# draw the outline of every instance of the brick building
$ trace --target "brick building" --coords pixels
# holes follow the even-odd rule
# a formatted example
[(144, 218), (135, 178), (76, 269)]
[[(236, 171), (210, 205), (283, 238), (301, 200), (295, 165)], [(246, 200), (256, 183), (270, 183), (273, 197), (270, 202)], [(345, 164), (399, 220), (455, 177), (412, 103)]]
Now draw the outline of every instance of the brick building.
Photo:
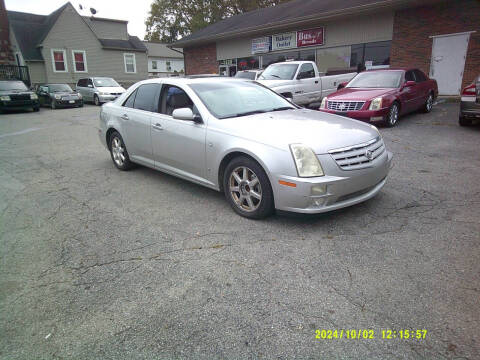
[(441, 95), (459, 95), (461, 87), (471, 82), (480, 71), (480, 0), (426, 0), (420, 1), (410, 0), (295, 0), (278, 6), (257, 10), (225, 19), (178, 40), (173, 46), (184, 49), (185, 68), (186, 74), (216, 73), (231, 75), (241, 69), (262, 69), (272, 63), (288, 59), (316, 61), (320, 70), (325, 72), (332, 68), (355, 68), (360, 65), (369, 68), (379, 68), (393, 66), (410, 66), (419, 67), (438, 82)]
[(14, 58), (11, 47), (10, 39), (9, 26), (6, 9), (5, 5), (4, 0), (0, 0), (0, 64), (9, 64), (14, 63)]

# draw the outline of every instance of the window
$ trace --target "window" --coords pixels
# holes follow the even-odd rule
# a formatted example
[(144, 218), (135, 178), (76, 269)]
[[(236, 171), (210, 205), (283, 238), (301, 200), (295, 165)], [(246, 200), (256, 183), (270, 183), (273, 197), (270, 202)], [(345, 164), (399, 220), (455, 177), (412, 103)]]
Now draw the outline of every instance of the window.
[(315, 61), (315, 50), (311, 49), (310, 50), (294, 51), (285, 52), (281, 53), (277, 53), (267, 54), (262, 56), (262, 65), (264, 69), (269, 65), (278, 62), (283, 62), (287, 60), (292, 60)]
[(55, 72), (67, 72), (68, 70), (66, 62), (66, 54), (65, 50), (61, 49), (61, 50), (52, 49), (51, 51), (53, 70)]
[(169, 85), (163, 87), (162, 94), (160, 112), (167, 115), (171, 116), (175, 109), (184, 108), (188, 107), (193, 110), (193, 103), (185, 91), (175, 86), (167, 86)]
[(423, 82), (427, 80), (427, 78), (425, 74), (421, 71), (417, 69), (415, 69), (414, 72), (416, 79), (417, 82)]
[(153, 60), (152, 59), (151, 65), (153, 70), (157, 70), (157, 61)]
[(79, 79), (77, 83), (77, 86), (80, 87), (86, 87), (87, 85), (87, 79)]
[(135, 90), (127, 99), (124, 103), (123, 106), (126, 107), (133, 108), (134, 106), (135, 97), (137, 92), (137, 90)]
[(86, 55), (85, 51), (83, 50), (72, 50), (73, 66), (75, 72), (87, 72)]
[(238, 61), (238, 69), (241, 70), (246, 70), (259, 69), (259, 57), (257, 56), (253, 56), (251, 57), (239, 58)]
[(314, 69), (312, 64), (303, 64), (300, 69), (299, 73), (297, 77), (298, 79), (302, 79), (311, 78), (315, 77), (315, 74)]
[(161, 85), (157, 84), (143, 84), (136, 90), (136, 94), (133, 107), (136, 109), (141, 110), (153, 112), (158, 112), (158, 97)]
[(408, 81), (416, 81), (413, 71), (407, 71), (405, 74), (405, 82)]
[(124, 53), (124, 58), (125, 72), (128, 73), (136, 73), (136, 67), (135, 54), (128, 53)]
[(170, 61), (166, 61), (166, 69), (168, 72), (172, 71), (171, 67), (171, 63)]
[(382, 71), (378, 70), (376, 71), (372, 71), (362, 72), (356, 75), (346, 86), (348, 88), (395, 88), (399, 87), (401, 82), (402, 76), (402, 71)]
[(376, 42), (361, 44), (351, 45), (351, 51), (350, 66), (352, 67), (365, 66), (365, 62), (371, 61), (373, 66), (382, 65), (390, 65), (390, 53), (391, 41), (383, 41), (381, 42)]
[(93, 83), (92, 79), (88, 78), (90, 79), (87, 79), (86, 84), (87, 87), (89, 87), (93, 88), (94, 86), (93, 87)]

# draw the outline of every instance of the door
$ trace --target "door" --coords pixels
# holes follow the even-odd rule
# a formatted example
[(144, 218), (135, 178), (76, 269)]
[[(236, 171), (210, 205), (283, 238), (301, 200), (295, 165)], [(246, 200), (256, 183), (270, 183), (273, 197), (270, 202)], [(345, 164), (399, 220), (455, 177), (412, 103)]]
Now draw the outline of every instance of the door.
[(37, 93), (39, 100), (40, 106), (49, 105), (50, 103), (50, 96), (48, 90), (48, 86), (39, 86)]
[(173, 110), (188, 107), (192, 109), (194, 113), (197, 111), (192, 101), (185, 91), (179, 87), (172, 85), (164, 84), (160, 96), (160, 109), (159, 113), (152, 116), (152, 144), (155, 167), (188, 179), (203, 183), (208, 182), (205, 178), (206, 174), (205, 165), (205, 148), (206, 126), (204, 123), (197, 123), (190, 121), (174, 119), (172, 115)]
[(87, 84), (85, 88), (86, 96), (89, 101), (94, 101), (94, 95), (96, 90), (94, 86), (93, 82), (91, 78), (87, 79)]
[[(419, 91), (415, 76), (413, 70), (408, 70), (410, 71), (405, 72), (404, 83), (400, 91), (400, 97), (402, 102), (401, 109), (401, 113), (407, 113), (416, 110), (418, 106)], [(415, 83), (411, 86), (404, 86), (408, 82), (412, 82)]]
[(315, 72), (312, 64), (306, 63), (301, 65), (297, 75), (297, 82), (293, 97), (294, 102), (298, 102), (300, 104), (306, 104), (321, 100), (321, 85), (319, 82), (319, 78), (315, 78)]
[(460, 94), (464, 68), (470, 33), (463, 33), (459, 34), (452, 34), (433, 37), (433, 42), (430, 72), (430, 77), (437, 80), (439, 95), (458, 95)]
[(132, 160), (154, 166), (152, 145), (151, 136), (151, 128), (152, 116), (158, 109), (158, 101), (161, 85), (152, 83), (139, 86), (128, 98), (124, 103), (119, 114), (119, 122), (121, 122), (124, 130), (124, 140), (130, 156)]

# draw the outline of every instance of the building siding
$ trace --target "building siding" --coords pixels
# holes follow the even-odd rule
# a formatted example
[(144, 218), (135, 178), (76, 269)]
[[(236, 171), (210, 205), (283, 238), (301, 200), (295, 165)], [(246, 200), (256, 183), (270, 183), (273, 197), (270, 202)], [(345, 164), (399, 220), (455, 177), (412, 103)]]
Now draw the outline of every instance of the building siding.
[[(166, 73), (172, 73), (175, 71), (179, 72), (184, 71), (184, 63), (182, 59), (177, 59), (157, 57), (148, 57), (148, 72), (151, 73), (155, 73), (159, 72)], [(152, 61), (157, 61), (157, 69), (153, 69), (152, 65)], [(166, 63), (168, 61), (170, 62), (171, 70), (167, 72), (167, 68)]]
[(14, 58), (11, 46), (10, 39), (9, 30), (9, 26), (4, 0), (0, 0), (0, 64), (7, 64), (14, 63)]
[(430, 68), (433, 40), (430, 36), (472, 31), (477, 31), (470, 36), (462, 82), (462, 86), (469, 84), (480, 72), (480, 28), (479, 24), (480, 4), (479, 0), (459, 0), (446, 2), (433, 6), (426, 6), (402, 10), (395, 12), (393, 38), (391, 52), (391, 65), (400, 67), (417, 66), (427, 74), (431, 73)]
[(47, 83), (47, 80), (45, 68), (45, 63), (41, 61), (36, 61), (34, 62), (26, 62), (27, 67), (28, 66), (31, 82), (33, 84)]
[(115, 22), (113, 21), (97, 20), (87, 17), (83, 19), (85, 19), (89, 24), (92, 28), (95, 33), (99, 38), (112, 39), (117, 39), (128, 40), (128, 36), (127, 23)]
[[(106, 76), (115, 78), (121, 84), (128, 86), (136, 82), (147, 78), (147, 58), (146, 53), (139, 52), (103, 49), (95, 35), (85, 22), (78, 14), (72, 6), (67, 6), (56, 22), (43, 42), (42, 55), (45, 61), (45, 66), (47, 81), (52, 82), (75, 84), (79, 78), (91, 76)], [(54, 72), (52, 62), (51, 49), (65, 49), (66, 53), (66, 60), (68, 72), (62, 73)], [(88, 72), (84, 73), (74, 72), (73, 65), (72, 50), (83, 50), (86, 52), (87, 68)], [(125, 73), (123, 53), (134, 53), (136, 58), (136, 74)]]

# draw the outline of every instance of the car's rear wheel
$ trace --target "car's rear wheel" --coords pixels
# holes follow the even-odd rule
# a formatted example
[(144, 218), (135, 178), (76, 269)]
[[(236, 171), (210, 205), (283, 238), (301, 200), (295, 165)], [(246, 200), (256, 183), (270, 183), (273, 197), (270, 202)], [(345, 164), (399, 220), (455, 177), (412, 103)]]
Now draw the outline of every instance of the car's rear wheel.
[(394, 102), (391, 106), (389, 110), (388, 114), (386, 118), (386, 125), (389, 127), (393, 127), (397, 123), (399, 116), (399, 106), (397, 102)]
[(117, 168), (124, 171), (132, 168), (134, 164), (130, 161), (128, 153), (125, 145), (123, 139), (119, 133), (115, 131), (111, 134), (109, 144), (111, 156), (114, 164)]
[(102, 105), (100, 103), (100, 102), (99, 98), (95, 93), (94, 98), (94, 102), (96, 106)]
[(263, 169), (257, 162), (250, 158), (242, 156), (233, 159), (228, 165), (225, 171), (224, 178), (224, 190), (226, 198), (235, 212), (242, 216), (253, 219), (259, 219), (264, 218), (272, 214), (274, 209), (273, 192), (267, 175)]
[(459, 125), (462, 126), (468, 126), (472, 125), (472, 120), (466, 118), (462, 116), (460, 116), (459, 119)]
[(431, 112), (432, 108), (433, 108), (433, 104), (434, 100), (433, 95), (434, 94), (430, 93), (422, 109), (423, 112), (427, 113)]

